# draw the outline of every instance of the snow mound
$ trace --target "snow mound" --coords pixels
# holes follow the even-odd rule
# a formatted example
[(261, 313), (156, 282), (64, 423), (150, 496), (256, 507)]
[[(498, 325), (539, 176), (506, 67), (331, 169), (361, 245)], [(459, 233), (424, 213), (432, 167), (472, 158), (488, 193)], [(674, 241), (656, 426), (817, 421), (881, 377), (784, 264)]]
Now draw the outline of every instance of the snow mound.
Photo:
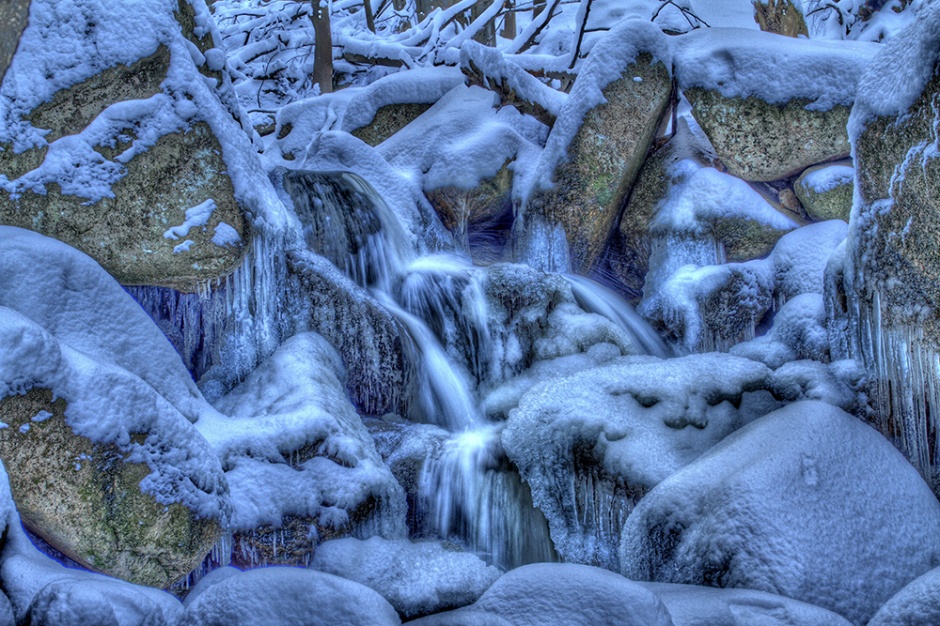
[(387, 599), (404, 618), (412, 618), (472, 604), (500, 575), (499, 569), (488, 565), (474, 554), (449, 550), (438, 542), (413, 542), (406, 540), (387, 541), (376, 536), (364, 541), (348, 538), (328, 541), (318, 547), (311, 564), (311, 568), (349, 579), (373, 589)]
[(810, 100), (807, 109), (826, 111), (837, 105), (851, 106), (854, 102), (859, 78), (880, 48), (877, 44), (849, 41), (836, 42), (787, 37), (755, 30), (735, 28), (707, 28), (694, 31), (677, 37), (675, 43), (675, 71), (680, 89), (701, 88), (719, 91), (723, 96), (743, 98), (755, 97), (772, 104), (784, 104), (795, 98)]
[(867, 626), (929, 626), (940, 622), (940, 568), (935, 568), (908, 584), (883, 605), (869, 622)]
[(921, 477), (892, 445), (872, 428), (840, 410), (819, 402), (799, 402), (774, 412), (737, 431), (687, 467), (662, 482), (637, 505), (624, 527), (620, 549), (622, 572), (633, 579), (753, 589), (777, 593), (834, 611), (855, 623), (865, 623), (883, 603), (909, 581), (935, 566), (940, 556), (935, 548), (940, 537), (940, 506)]
[(656, 594), (665, 604), (671, 615), (675, 626), (849, 626), (850, 622), (830, 611), (779, 595), (747, 589), (720, 589), (708, 587), (662, 583), (644, 583), (644, 587)]
[(286, 514), (319, 519), (321, 526), (346, 527), (356, 509), (371, 498), (375, 501), (380, 532), (393, 537), (404, 533), (404, 493), (374, 448), (374, 444), (348, 398), (343, 382), (345, 377), (339, 355), (316, 333), (301, 333), (284, 342), (275, 353), (216, 405), (227, 415), (204, 420), (197, 425), (221, 459), (231, 491), (233, 509), (231, 527), (245, 531), (265, 525), (280, 526)]
[(475, 604), (460, 610), (432, 616), (413, 622), (416, 626), (455, 626), (459, 624), (474, 626), (593, 626), (600, 624), (617, 624), (621, 626), (673, 626), (668, 612), (659, 599), (641, 585), (607, 570), (583, 565), (539, 563), (517, 568), (505, 574), (492, 585)]
[(300, 624), (315, 626), (373, 626), (396, 625), (401, 623), (393, 607), (374, 591), (357, 583), (328, 574), (309, 570), (280, 567), (272, 567), (252, 570), (232, 576), (208, 588), (187, 606), (178, 624), (184, 626), (292, 626)]
[(149, 385), (191, 421), (212, 410), (204, 400), (178, 355), (164, 335), (134, 300), (93, 259), (63, 243), (36, 233), (13, 227), (0, 226), (0, 305), (17, 311), (45, 329), (58, 340), (98, 362), (110, 364), (127, 370)]
[(830, 360), (830, 349), (823, 296), (816, 293), (803, 293), (787, 301), (774, 317), (773, 326), (765, 335), (732, 347), (729, 353), (759, 361), (776, 370), (788, 362), (800, 359), (809, 359), (825, 363)]

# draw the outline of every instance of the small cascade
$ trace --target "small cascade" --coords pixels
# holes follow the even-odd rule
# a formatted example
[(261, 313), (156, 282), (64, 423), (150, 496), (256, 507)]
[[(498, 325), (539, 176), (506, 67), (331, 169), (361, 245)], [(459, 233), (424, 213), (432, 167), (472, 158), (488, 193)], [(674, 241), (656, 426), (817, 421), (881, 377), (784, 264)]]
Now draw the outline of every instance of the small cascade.
[(487, 377), (490, 350), (488, 321), (483, 289), (466, 260), (455, 255), (437, 254), (420, 258), (409, 265), (404, 278), (398, 287), (398, 300), (407, 311), (426, 322), (440, 343), (447, 347), (450, 356), (464, 366), (478, 385)]
[(638, 315), (630, 304), (615, 292), (582, 276), (569, 274), (565, 276), (580, 307), (589, 312), (604, 316), (615, 323), (630, 336), (634, 344), (646, 354), (665, 359), (674, 355), (648, 322)]
[(459, 433), (446, 442), (439, 456), (425, 460), (419, 488), (418, 517), (423, 523), (420, 531), (433, 533), (445, 539), (464, 542), (472, 550), (491, 563), (509, 569), (529, 563), (557, 560), (549, 535), (548, 525), (541, 512), (534, 508), (529, 490), (509, 464), (499, 441), (500, 429), (494, 424)]

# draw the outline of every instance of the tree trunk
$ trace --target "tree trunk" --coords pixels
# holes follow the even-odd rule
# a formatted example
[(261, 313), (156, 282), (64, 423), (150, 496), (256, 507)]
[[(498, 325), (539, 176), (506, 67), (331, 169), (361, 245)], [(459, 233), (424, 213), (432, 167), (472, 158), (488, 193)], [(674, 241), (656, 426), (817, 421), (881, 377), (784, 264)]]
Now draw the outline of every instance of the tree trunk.
[(333, 74), (332, 43), (330, 20), (329, 0), (311, 0), (312, 12), (311, 18), (314, 27), (315, 39), (313, 78), (314, 83), (319, 85), (321, 94), (331, 93), (333, 89), (332, 78)]
[(517, 29), (515, 9), (515, 0), (506, 0), (504, 6), (506, 12), (504, 17), (503, 28), (500, 34), (504, 39), (514, 40), (517, 34)]

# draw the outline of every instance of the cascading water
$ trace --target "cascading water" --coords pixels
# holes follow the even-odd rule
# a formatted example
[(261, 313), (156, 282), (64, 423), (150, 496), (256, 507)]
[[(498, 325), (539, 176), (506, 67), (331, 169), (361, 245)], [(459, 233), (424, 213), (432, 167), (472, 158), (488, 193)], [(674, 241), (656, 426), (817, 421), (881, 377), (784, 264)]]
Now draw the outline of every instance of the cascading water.
[[(425, 458), (417, 481), (412, 532), (416, 535), (460, 542), (494, 564), (509, 568), (532, 562), (557, 560), (545, 518), (532, 504), (531, 494), (501, 446), (501, 423), (488, 423), (482, 413), (478, 389), (484, 383), (498, 383), (505, 373), (490, 343), (496, 328), (490, 328), (483, 272), (459, 256), (446, 254), (416, 255), (394, 214), (363, 180), (350, 173), (293, 172), (284, 173), (282, 186), (293, 202), (309, 250), (327, 259), (363, 289), (363, 294), (392, 316), (408, 340), (402, 342), (403, 357), (412, 373), (405, 410), (411, 421), (431, 423), (454, 433), (439, 449)], [(566, 277), (582, 309), (605, 316), (627, 333), (638, 348), (651, 354), (667, 356), (667, 348), (622, 299), (585, 278)]]

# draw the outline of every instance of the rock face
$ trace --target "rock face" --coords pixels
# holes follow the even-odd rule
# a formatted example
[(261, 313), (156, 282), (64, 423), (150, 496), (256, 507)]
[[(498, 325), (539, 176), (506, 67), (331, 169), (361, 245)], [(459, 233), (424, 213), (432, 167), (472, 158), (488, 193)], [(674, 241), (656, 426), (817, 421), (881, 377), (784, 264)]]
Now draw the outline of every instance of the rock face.
[[(632, 579), (752, 589), (776, 593), (834, 611), (856, 624), (863, 624), (906, 583), (932, 568), (939, 556), (935, 547), (940, 536), (940, 506), (922, 479), (882, 436), (858, 419), (820, 402), (795, 402), (744, 427), (653, 489), (636, 507), (625, 525), (620, 548), (622, 573)], [(873, 518), (884, 520), (875, 526), (867, 521)]]
[(755, 97), (745, 98), (728, 98), (715, 91), (700, 89), (689, 89), (684, 92), (693, 107), (693, 113), (708, 136), (729, 173), (748, 181), (769, 181), (793, 176), (812, 164), (849, 156), (850, 146), (845, 128), (849, 118), (850, 108), (846, 106), (837, 106), (827, 111), (807, 110), (810, 100), (796, 99), (784, 105), (770, 104)]
[[(940, 348), (940, 261), (936, 250), (940, 223), (935, 190), (940, 182), (940, 161), (935, 157), (938, 139), (936, 103), (940, 89), (940, 67), (936, 50), (940, 8), (932, 6), (880, 53), (860, 82), (859, 96), (850, 122), (856, 167), (856, 197), (846, 249), (844, 290), (854, 353), (863, 357), (872, 377), (879, 427), (888, 436), (896, 437), (896, 443), (933, 486), (938, 490), (938, 452), (927, 433), (935, 427), (940, 400), (937, 396), (935, 366)], [(891, 67), (910, 67), (907, 80), (894, 77)]]
[(794, 183), (793, 190), (804, 208), (809, 218), (815, 221), (838, 219), (848, 222), (852, 206), (854, 190), (854, 170), (851, 166), (851, 162), (846, 161), (835, 164), (814, 166), (806, 170)]
[(587, 274), (600, 255), (616, 223), (623, 202), (642, 164), (672, 93), (671, 66), (666, 38), (657, 27), (637, 21), (627, 20), (613, 30), (593, 49), (553, 127), (538, 169), (546, 179), (536, 181), (524, 207), (524, 218), (514, 224), (516, 256), (529, 262), (544, 257), (550, 233), (558, 228), (563, 230), (569, 250), (554, 251), (557, 259), (535, 264), (546, 270), (565, 270), (562, 260), (570, 254), (570, 265), (575, 272)]
[[(32, 84), (32, 90), (13, 88), (5, 91), (7, 118), (0, 136), (0, 173), (8, 178), (0, 188), (0, 223), (28, 228), (55, 237), (88, 253), (124, 284), (153, 284), (189, 290), (232, 269), (243, 257), (250, 232), (244, 212), (258, 209), (259, 197), (236, 177), (261, 179), (257, 166), (245, 166), (247, 139), (236, 122), (238, 109), (231, 106), (230, 82), (200, 54), (214, 46), (201, 24), (208, 17), (195, 6), (183, 1), (177, 13), (164, 6), (121, 25), (132, 44), (120, 51), (97, 45), (80, 20), (62, 22), (47, 9), (37, 9), (20, 42), (24, 62), (13, 59), (8, 72), (17, 84)], [(43, 70), (28, 64), (50, 35), (74, 48), (73, 53), (45, 53)], [(98, 14), (89, 6), (88, 20), (110, 30), (121, 17), (120, 12)], [(81, 72), (70, 71), (75, 53), (89, 59)]]
[(22, 32), (26, 26), (29, 12), (30, 0), (14, 0), (4, 3), (0, 10), (0, 81), (1, 81), (10, 63)]

